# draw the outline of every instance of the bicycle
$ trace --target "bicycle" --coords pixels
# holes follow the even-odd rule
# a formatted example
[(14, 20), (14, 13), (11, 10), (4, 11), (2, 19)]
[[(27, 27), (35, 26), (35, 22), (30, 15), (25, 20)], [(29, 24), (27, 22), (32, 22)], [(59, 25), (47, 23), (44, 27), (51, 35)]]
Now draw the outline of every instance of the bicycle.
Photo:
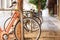
[[(14, 34), (15, 38), (14, 40), (21, 40), (21, 36), (20, 36), (20, 27), (21, 27), (21, 21), (20, 21), (20, 13), (22, 13), (20, 10), (15, 10), (14, 9), (12, 11), (14, 11), (13, 15), (12, 15), (12, 17), (8, 18), (5, 22), (4, 24), (4, 30), (1, 29), (0, 27), (0, 32), (2, 33), (0, 34), (0, 40), (12, 40), (9, 38), (10, 34)], [(6, 23), (8, 22), (8, 25), (6, 26)], [(6, 11), (6, 10), (10, 10), (10, 9), (7, 9), (5, 10)], [(17, 3), (15, 2), (14, 4)], [(11, 7), (12, 7), (12, 6)], [(9, 22), (8, 21), (9, 21)], [(19, 35), (18, 35), (19, 34)]]
[[(36, 10), (33, 10), (33, 11), (33, 17), (34, 15), (35, 19), (39, 19), (36, 21), (40, 24), (39, 22), (41, 22), (42, 25), (43, 22), (42, 11), (39, 13), (34, 11)], [(39, 21), (38, 22), (38, 20), (39, 20)]]
[[(38, 40), (41, 34), (41, 21), (38, 17), (34, 16), (36, 17), (30, 17), (29, 16), (30, 13), (30, 16), (32, 16), (34, 15), (29, 12), (31, 11), (26, 11), (28, 12), (24, 14), (29, 15), (27, 16), (23, 16), (25, 17), (23, 23), (24, 21), (24, 28), (28, 33), (30, 31), (32, 33), (38, 31), (39, 31), (39, 32), (35, 40)], [(37, 23), (39, 22), (35, 19), (37, 18), (38, 19), (40, 23)]]

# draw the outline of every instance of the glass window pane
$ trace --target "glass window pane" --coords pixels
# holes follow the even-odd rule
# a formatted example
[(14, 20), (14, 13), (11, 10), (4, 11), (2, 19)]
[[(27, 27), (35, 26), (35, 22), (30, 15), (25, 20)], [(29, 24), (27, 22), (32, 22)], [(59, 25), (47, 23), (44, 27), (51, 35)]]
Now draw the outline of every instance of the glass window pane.
[[(17, 9), (17, 4), (17, 0), (0, 0), (0, 9)], [(13, 4), (13, 2), (16, 2), (16, 3)], [(10, 7), (11, 6), (13, 7)]]
[(1, 7), (1, 0), (0, 1), (0, 9)]

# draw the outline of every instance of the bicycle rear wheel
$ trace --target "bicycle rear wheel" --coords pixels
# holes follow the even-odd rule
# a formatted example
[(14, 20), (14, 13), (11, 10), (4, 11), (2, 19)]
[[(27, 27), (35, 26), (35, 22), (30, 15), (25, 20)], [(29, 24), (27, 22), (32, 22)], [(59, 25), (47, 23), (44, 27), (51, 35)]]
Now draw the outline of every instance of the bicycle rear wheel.
[[(24, 30), (25, 33), (24, 34), (27, 34), (27, 32), (29, 32), (30, 31), (31, 33), (28, 34), (32, 37), (31, 35), (34, 35), (36, 33), (37, 36), (35, 38), (34, 40), (38, 40), (41, 34), (41, 28), (38, 22), (35, 19), (28, 17), (26, 18), (23, 21), (24, 22), (24, 29), (26, 29)], [(23, 35), (26, 36), (26, 35)], [(26, 32), (26, 31), (28, 31)], [(32, 34), (30, 35), (30, 34)], [(26, 30), (26, 31), (25, 31)]]

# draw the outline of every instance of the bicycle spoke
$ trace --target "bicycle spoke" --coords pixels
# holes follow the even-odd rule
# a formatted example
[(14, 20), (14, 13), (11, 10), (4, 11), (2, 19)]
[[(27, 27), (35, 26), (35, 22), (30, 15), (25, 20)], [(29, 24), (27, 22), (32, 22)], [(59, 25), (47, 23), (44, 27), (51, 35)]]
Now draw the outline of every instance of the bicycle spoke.
[[(26, 38), (28, 34), (28, 37), (31, 37), (31, 38), (34, 37), (35, 38), (34, 40), (37, 40), (39, 37), (41, 32), (41, 29), (37, 21), (31, 18), (30, 18), (29, 17), (24, 19), (24, 24), (26, 24), (26, 25), (24, 25), (24, 26), (26, 29), (24, 29), (24, 37)], [(27, 24), (26, 24), (26, 22), (28, 19), (29, 21), (27, 22)], [(27, 28), (26, 28), (26, 25), (27, 25)], [(29, 32), (28, 32), (29, 29)], [(27, 30), (26, 30), (27, 29)]]

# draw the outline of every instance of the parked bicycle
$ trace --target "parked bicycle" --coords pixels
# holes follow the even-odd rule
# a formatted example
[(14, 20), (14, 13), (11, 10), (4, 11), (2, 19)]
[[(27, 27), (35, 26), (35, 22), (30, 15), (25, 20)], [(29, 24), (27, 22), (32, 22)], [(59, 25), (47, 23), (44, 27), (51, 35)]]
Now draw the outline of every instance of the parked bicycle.
[[(34, 15), (32, 11), (24, 11), (24, 21), (23, 19), (24, 24), (24, 28), (27, 32), (31, 32), (32, 33), (38, 31), (37, 35), (35, 39), (36, 40), (38, 40), (41, 34), (41, 19), (40, 21), (39, 17), (35, 16)], [(25, 12), (26, 12), (26, 13), (25, 14)]]
[[(20, 15), (22, 12), (20, 10), (11, 10), (14, 11), (14, 13), (11, 13), (13, 15), (6, 20), (4, 24), (4, 30), (3, 30), (0, 28), (0, 32), (1, 34), (0, 34), (0, 40), (21, 40), (20, 27), (21, 27), (21, 20), (20, 20)], [(15, 37), (15, 39), (10, 39), (10, 34), (14, 34)], [(13, 4), (16, 4), (16, 2), (13, 2), (12, 6), (9, 7), (15, 6)], [(8, 10), (7, 11), (11, 11), (10, 9), (5, 9), (4, 11)], [(6, 23), (9, 23), (6, 25)], [(3, 11), (3, 10), (2, 10)]]
[[(0, 40), (7, 40), (11, 40), (9, 36), (9, 35), (13, 33), (15, 37), (15, 39), (13, 40), (21, 40), (20, 29), (21, 26), (20, 13), (23, 13), (19, 10), (15, 10), (11, 17), (6, 20), (4, 24), (4, 30), (0, 29), (1, 35), (0, 33), (0, 37), (1, 39)], [(26, 17), (27, 16), (23, 17), (24, 19), (23, 18), (24, 26), (24, 30), (28, 31), (26, 32), (31, 32), (32, 33), (38, 31), (38, 33), (35, 39), (36, 40), (38, 40), (41, 34), (41, 18), (40, 20), (37, 16), (33, 16), (32, 12), (30, 10), (27, 15), (31, 16), (29, 18), (28, 16)], [(13, 2), (13, 3), (10, 7), (15, 6), (13, 4), (15, 4), (17, 2)], [(8, 23), (7, 27), (6, 24), (6, 23)], [(39, 23), (38, 21), (39, 19)]]

